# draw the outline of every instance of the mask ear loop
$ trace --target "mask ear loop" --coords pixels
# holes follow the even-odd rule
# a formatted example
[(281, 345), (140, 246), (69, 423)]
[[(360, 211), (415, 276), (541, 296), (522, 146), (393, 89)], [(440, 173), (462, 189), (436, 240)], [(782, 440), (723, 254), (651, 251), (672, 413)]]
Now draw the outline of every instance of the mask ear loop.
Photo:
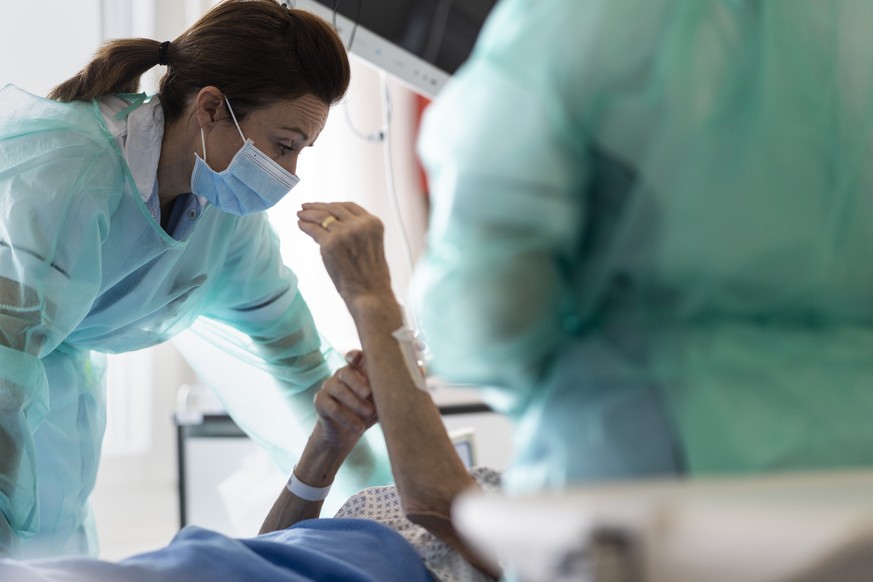
[[(247, 142), (243, 134), (232, 109), (226, 96), (225, 97), (225, 101), (232, 118), (244, 144)], [(206, 162), (206, 148), (205, 135), (202, 126), (200, 130), (203, 153), (203, 161)]]
[(202, 148), (203, 152), (203, 161), (206, 162), (206, 147), (204, 131), (202, 127), (201, 127), (200, 131), (201, 135)]
[(226, 96), (225, 97), (225, 101), (227, 105), (228, 109), (241, 137), (244, 144), (246, 143), (246, 139), (243, 134), (232, 109)]

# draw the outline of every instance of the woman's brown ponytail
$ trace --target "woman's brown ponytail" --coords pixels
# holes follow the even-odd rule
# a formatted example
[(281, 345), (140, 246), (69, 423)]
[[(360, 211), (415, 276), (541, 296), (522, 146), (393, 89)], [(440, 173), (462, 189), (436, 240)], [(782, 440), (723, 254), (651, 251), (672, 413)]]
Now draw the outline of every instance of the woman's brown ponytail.
[(137, 38), (110, 41), (101, 48), (90, 63), (73, 77), (54, 88), (49, 94), (49, 98), (64, 102), (79, 100), (88, 100), (105, 95), (121, 93), (136, 93), (139, 89), (141, 75), (158, 64), (161, 53), (162, 43), (151, 39)]

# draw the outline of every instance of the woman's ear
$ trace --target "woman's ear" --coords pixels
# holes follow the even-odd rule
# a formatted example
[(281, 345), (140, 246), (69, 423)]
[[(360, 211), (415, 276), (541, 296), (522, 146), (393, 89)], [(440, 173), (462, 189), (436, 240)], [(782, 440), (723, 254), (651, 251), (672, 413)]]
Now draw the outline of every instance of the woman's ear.
[(224, 97), (221, 91), (217, 87), (211, 86), (206, 86), (199, 91), (194, 100), (194, 113), (197, 119), (199, 126), (204, 129), (216, 121), (217, 113), (224, 103)]

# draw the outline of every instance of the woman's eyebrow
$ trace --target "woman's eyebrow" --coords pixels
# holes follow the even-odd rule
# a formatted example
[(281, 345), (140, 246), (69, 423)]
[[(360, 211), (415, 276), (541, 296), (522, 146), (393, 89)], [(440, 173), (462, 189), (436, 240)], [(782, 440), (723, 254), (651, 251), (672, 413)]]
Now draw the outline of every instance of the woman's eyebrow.
[(303, 130), (296, 126), (292, 127), (282, 126), (278, 129), (299, 133), (305, 141), (309, 141), (309, 136)]

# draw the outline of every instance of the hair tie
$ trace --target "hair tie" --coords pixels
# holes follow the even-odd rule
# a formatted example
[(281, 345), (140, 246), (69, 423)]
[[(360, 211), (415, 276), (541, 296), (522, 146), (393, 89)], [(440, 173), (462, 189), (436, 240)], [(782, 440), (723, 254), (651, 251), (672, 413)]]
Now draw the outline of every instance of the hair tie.
[(167, 65), (167, 58), (168, 50), (170, 45), (170, 41), (165, 41), (160, 44), (159, 48), (158, 63), (156, 64), (163, 66)]

